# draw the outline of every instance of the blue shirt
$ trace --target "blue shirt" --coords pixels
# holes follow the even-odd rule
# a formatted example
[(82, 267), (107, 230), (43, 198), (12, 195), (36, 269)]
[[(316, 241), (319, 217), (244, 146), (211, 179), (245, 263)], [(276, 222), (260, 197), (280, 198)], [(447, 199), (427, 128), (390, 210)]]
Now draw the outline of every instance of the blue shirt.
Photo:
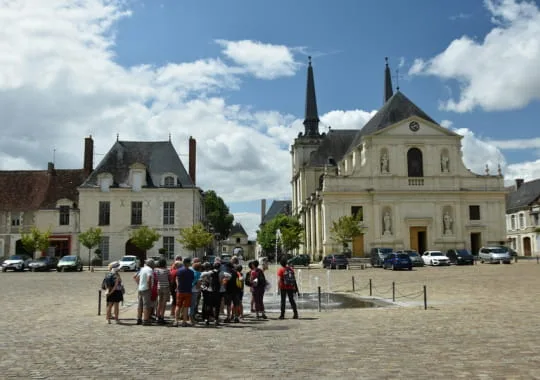
[(178, 269), (177, 274), (177, 281), (178, 285), (177, 290), (178, 293), (192, 293), (192, 284), (194, 280), (194, 275), (193, 271), (188, 268), (184, 267)]
[(193, 271), (194, 275), (194, 279), (192, 283), (192, 292), (199, 292), (200, 290), (195, 287), (198, 281), (200, 280), (202, 273), (193, 269), (193, 267), (191, 267), (190, 270)]

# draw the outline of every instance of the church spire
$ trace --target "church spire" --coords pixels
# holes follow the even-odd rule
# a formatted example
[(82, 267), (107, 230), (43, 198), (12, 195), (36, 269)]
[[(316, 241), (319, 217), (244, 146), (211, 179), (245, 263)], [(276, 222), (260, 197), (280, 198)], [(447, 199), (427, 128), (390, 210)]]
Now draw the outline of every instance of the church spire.
[(311, 57), (310, 55), (308, 63), (306, 97), (305, 114), (305, 118), (303, 123), (305, 127), (305, 136), (320, 136), (319, 131), (319, 121), (316, 98), (314, 80), (313, 69), (311, 63)]
[(385, 65), (384, 86), (384, 100), (383, 104), (390, 99), (393, 95), (393, 89), (392, 85), (391, 74), (388, 63), (388, 57), (385, 57)]

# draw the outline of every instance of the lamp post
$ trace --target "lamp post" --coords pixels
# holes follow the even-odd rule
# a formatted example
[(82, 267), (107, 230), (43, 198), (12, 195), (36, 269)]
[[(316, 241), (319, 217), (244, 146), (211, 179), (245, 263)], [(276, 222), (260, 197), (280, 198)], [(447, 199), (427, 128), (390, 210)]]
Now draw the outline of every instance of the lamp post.
[(276, 267), (278, 263), (278, 244), (281, 238), (281, 232), (279, 228), (276, 231), (276, 236), (275, 251), (275, 255)]

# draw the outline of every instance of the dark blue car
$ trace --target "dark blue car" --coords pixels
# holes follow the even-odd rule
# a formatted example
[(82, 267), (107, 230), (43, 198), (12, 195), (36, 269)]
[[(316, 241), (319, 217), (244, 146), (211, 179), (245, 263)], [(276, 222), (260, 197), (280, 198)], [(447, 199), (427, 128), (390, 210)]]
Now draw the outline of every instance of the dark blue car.
[(392, 253), (387, 255), (384, 259), (383, 264), (383, 269), (391, 268), (393, 270), (401, 269), (405, 269), (412, 270), (413, 265), (411, 259), (408, 254), (402, 253)]

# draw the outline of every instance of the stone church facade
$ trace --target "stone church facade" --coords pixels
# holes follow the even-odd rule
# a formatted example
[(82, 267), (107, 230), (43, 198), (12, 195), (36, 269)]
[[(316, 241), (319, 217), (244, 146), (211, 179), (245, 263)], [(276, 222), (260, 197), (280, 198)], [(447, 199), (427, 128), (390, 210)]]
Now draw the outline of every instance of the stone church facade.
[(304, 132), (299, 134), (292, 146), (292, 213), (300, 218), (305, 228), (305, 244), (302, 249), (316, 259), (319, 255), (340, 252), (342, 248), (332, 240), (330, 230), (333, 222), (345, 215), (359, 214), (364, 233), (352, 241), (353, 256), (365, 256), (372, 247), (388, 247), (396, 249), (445, 250), (452, 248), (467, 248), (475, 254), (481, 246), (488, 244), (500, 244), (505, 242), (505, 189), (500, 168), (491, 175), (487, 167), (484, 175), (475, 174), (465, 167), (462, 159), (461, 136), (440, 125), (398, 90), (394, 94), (388, 64), (385, 69), (384, 105), (361, 130), (331, 130), (327, 133), (320, 133), (313, 72), (311, 60), (308, 67)]

